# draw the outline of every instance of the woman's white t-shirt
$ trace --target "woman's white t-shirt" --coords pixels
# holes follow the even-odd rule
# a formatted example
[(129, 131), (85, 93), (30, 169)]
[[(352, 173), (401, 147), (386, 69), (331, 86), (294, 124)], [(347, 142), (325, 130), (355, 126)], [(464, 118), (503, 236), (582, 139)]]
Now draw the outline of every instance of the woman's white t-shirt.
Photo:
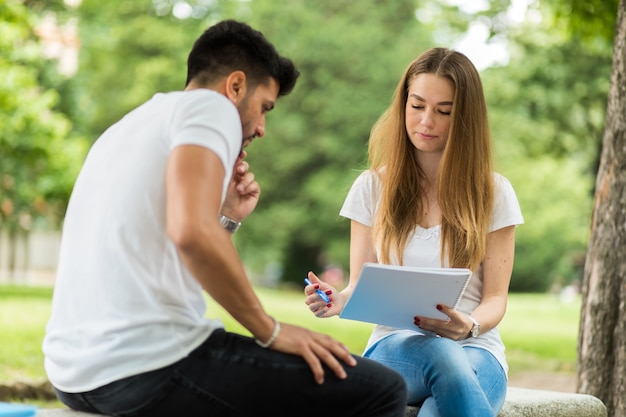
[(237, 108), (224, 95), (205, 89), (157, 94), (113, 125), (93, 144), (75, 184), (64, 222), (60, 255), (51, 314), (43, 344), (46, 372), (53, 385), (65, 392), (85, 392), (122, 378), (167, 366), (186, 356), (206, 339), (214, 329), (223, 326), (219, 321), (204, 318), (206, 307), (202, 288), (183, 264), (166, 230), (166, 166), (171, 150), (182, 145), (194, 145), (211, 150), (219, 157), (225, 171), (222, 193), (222, 202), (242, 143), (242, 128)]
[[(340, 213), (344, 217), (351, 219), (369, 227), (373, 226), (374, 218), (380, 199), (380, 182), (374, 171), (368, 170), (360, 174), (351, 187)], [(425, 229), (417, 225), (415, 230), (408, 240), (403, 255), (403, 265), (410, 266), (441, 268), (440, 245), (440, 225)], [(491, 232), (512, 225), (518, 225), (524, 222), (516, 195), (510, 183), (505, 177), (494, 173), (495, 187), (494, 209), (489, 230)], [(500, 363), (505, 371), (508, 371), (503, 344), (497, 327), (487, 332), (481, 334), (476, 338), (469, 338), (458, 342), (463, 345), (481, 347), (492, 353)], [(471, 314), (481, 301), (482, 287), (482, 268), (479, 268), (472, 276), (457, 309), (467, 314)], [(402, 332), (424, 335), (418, 330), (406, 330), (377, 325), (369, 338), (365, 351), (375, 343), (390, 334)]]

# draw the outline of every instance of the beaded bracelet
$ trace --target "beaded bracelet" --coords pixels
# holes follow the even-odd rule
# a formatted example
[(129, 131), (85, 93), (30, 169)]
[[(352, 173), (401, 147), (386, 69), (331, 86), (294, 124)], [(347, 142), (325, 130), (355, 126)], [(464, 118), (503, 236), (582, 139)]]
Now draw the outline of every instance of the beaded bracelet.
[(255, 338), (255, 342), (260, 346), (263, 348), (268, 348), (276, 339), (281, 329), (280, 324), (277, 320), (272, 317), (272, 319), (274, 322), (274, 328), (272, 333), (269, 339), (264, 343), (260, 341), (261, 340)]

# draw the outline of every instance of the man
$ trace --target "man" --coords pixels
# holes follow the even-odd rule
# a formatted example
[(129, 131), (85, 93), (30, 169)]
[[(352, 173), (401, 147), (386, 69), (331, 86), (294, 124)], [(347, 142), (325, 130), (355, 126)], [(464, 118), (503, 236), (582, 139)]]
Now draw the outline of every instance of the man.
[[(46, 370), (59, 398), (72, 409), (106, 414), (159, 417), (279, 415), (402, 416), (407, 395), (404, 383), (397, 374), (369, 360), (353, 357), (342, 344), (328, 336), (276, 321), (267, 315), (249, 283), (229, 235), (255, 207), (261, 190), (246, 162), (244, 149), (257, 137), (265, 136), (265, 114), (273, 108), (278, 97), (290, 93), (299, 74), (291, 61), (279, 55), (262, 34), (241, 23), (227, 20), (208, 29), (195, 43), (189, 55), (186, 91), (158, 94), (114, 124), (94, 144), (76, 182), (66, 215), (52, 312), (43, 345)], [(226, 332), (219, 321), (206, 319), (203, 289), (255, 336), (251, 338)]]

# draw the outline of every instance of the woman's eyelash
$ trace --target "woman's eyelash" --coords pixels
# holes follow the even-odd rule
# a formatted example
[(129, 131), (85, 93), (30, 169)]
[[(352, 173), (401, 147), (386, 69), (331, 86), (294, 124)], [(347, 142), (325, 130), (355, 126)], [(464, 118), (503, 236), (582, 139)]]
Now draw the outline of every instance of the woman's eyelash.
[[(452, 112), (448, 111), (439, 110), (439, 113), (445, 115), (450, 115), (451, 113)], [(412, 108), (417, 109), (419, 110), (424, 108), (424, 106), (416, 105), (411, 105)]]

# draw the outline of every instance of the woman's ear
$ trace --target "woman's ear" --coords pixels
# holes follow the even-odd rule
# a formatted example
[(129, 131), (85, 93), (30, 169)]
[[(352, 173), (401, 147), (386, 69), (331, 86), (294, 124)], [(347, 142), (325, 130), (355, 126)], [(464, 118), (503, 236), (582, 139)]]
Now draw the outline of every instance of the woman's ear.
[(246, 74), (242, 71), (237, 70), (231, 73), (227, 76), (225, 86), (225, 94), (227, 98), (237, 106), (246, 95), (247, 91)]

